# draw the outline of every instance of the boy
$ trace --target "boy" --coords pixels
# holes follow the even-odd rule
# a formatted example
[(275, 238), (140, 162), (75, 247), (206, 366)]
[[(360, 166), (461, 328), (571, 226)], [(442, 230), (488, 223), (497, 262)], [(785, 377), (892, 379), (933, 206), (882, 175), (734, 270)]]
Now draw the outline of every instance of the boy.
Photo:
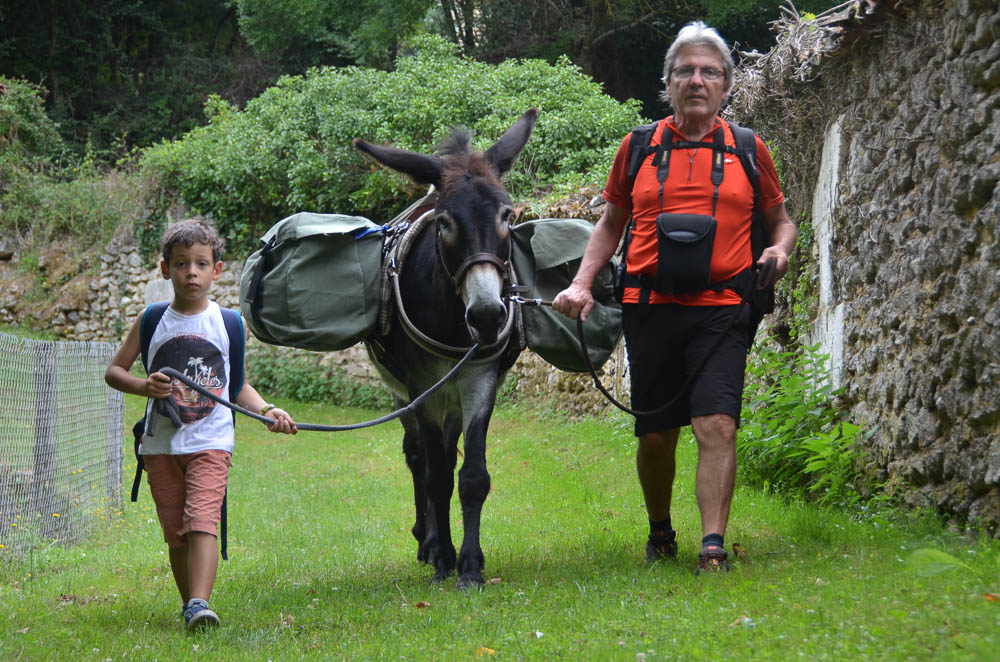
[[(104, 374), (108, 385), (123, 392), (148, 397), (147, 422), (155, 399), (171, 398), (179, 413), (180, 427), (167, 416), (159, 416), (155, 426), (147, 424), (141, 447), (151, 493), (168, 547), (171, 570), (181, 597), (186, 629), (193, 630), (219, 625), (219, 618), (208, 606), (218, 567), (217, 533), (234, 443), (234, 427), (231, 411), (173, 381), (159, 370), (169, 366), (185, 374), (193, 373), (198, 381), (221, 396), (229, 394), (229, 340), (219, 305), (208, 298), (209, 287), (221, 276), (223, 240), (206, 220), (185, 220), (168, 227), (161, 241), (161, 274), (173, 284), (174, 297), (149, 340), (149, 375), (145, 380), (128, 373), (140, 350), (141, 314)], [(241, 406), (276, 419), (267, 426), (273, 432), (296, 434), (298, 428), (286, 412), (265, 401), (249, 383), (244, 383), (235, 400)]]

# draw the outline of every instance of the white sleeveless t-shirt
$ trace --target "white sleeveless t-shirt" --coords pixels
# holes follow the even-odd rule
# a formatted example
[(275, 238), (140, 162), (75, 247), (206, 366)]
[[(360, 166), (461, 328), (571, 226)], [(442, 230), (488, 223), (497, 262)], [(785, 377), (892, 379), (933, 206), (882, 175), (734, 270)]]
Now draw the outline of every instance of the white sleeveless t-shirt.
[[(167, 367), (171, 367), (224, 400), (229, 400), (230, 345), (221, 311), (217, 303), (211, 300), (205, 311), (191, 316), (181, 314), (167, 307), (152, 336), (149, 348), (149, 374)], [(173, 380), (171, 397), (179, 412), (183, 425), (179, 428), (164, 414), (158, 415), (155, 436), (148, 433), (152, 399), (147, 405), (147, 429), (140, 448), (141, 454), (184, 454), (207, 450), (223, 450), (232, 453), (234, 448), (234, 428), (232, 414), (230, 410), (184, 385), (177, 380)]]

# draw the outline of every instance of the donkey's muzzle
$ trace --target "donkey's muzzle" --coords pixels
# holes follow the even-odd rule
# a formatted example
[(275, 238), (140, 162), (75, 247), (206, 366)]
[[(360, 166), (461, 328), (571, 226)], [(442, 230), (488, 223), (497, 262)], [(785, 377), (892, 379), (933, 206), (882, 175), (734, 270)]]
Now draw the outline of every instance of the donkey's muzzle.
[(467, 308), (465, 317), (467, 325), (475, 341), (485, 346), (491, 345), (497, 341), (500, 332), (506, 323), (507, 310), (500, 299), (494, 301), (481, 301)]

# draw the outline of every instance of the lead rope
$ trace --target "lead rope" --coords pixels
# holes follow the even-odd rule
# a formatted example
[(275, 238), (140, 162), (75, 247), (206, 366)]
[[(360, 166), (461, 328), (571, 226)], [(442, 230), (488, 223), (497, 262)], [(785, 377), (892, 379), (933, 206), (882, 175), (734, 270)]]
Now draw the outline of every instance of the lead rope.
[[(298, 429), (310, 431), (333, 432), (354, 430), (373, 426), (393, 420), (407, 413), (411, 413), (429, 397), (451, 379), (471, 358), (479, 348), (479, 344), (474, 344), (462, 358), (436, 383), (423, 393), (413, 400), (407, 405), (391, 413), (375, 419), (359, 423), (344, 425), (328, 425), (305, 423), (295, 423)], [(232, 410), (265, 423), (274, 423), (275, 419), (266, 417), (248, 410), (232, 402), (227, 401), (205, 389), (175, 369), (167, 367), (163, 368), (160, 372), (177, 380), (204, 396)]]
[[(741, 302), (736, 307), (713, 345), (673, 398), (666, 403), (652, 410), (634, 410), (619, 402), (601, 383), (591, 360), (583, 328), (583, 321), (579, 316), (576, 320), (577, 333), (584, 358), (596, 389), (617, 408), (635, 417), (644, 417), (660, 413), (673, 406), (690, 387), (701, 372), (709, 359), (717, 350), (742, 311), (744, 305), (749, 304), (749, 296), (754, 289), (764, 287), (773, 278), (776, 262), (772, 259), (754, 271), (754, 278), (741, 297)], [(523, 305), (551, 306), (553, 302), (540, 299), (524, 299), (517, 297), (519, 303)]]
[[(750, 293), (755, 289), (763, 287), (773, 278), (776, 264), (773, 259), (767, 261), (761, 268), (755, 269), (753, 279), (715, 342), (675, 396), (668, 402), (653, 410), (634, 410), (619, 402), (602, 384), (592, 363), (583, 328), (583, 320), (578, 317), (576, 321), (577, 333), (584, 358), (596, 389), (617, 408), (633, 416), (647, 416), (659, 413), (670, 407), (687, 391), (698, 376), (711, 356), (716, 351), (749, 300)], [(406, 406), (379, 418), (359, 423), (338, 426), (304, 423), (295, 423), (300, 430), (331, 432), (354, 430), (373, 426), (393, 420), (407, 413), (411, 413), (429, 397), (451, 379), (471, 358), (479, 348), (478, 342), (436, 383)], [(265, 423), (275, 422), (273, 418), (268, 418), (245, 409), (236, 404), (222, 399), (196, 383), (175, 369), (169, 367), (161, 369), (162, 373), (180, 381), (193, 390), (232, 410)], [(552, 302), (540, 299), (527, 299), (515, 295), (510, 297), (511, 302), (523, 305), (552, 306)], [(155, 406), (152, 415), (157, 415)]]

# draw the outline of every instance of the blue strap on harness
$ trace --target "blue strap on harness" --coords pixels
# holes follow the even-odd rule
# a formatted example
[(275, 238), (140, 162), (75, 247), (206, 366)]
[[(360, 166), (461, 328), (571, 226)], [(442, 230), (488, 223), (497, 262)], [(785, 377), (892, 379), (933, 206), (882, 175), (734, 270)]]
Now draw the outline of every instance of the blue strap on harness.
[(371, 228), (361, 228), (352, 232), (351, 236), (356, 239), (360, 239), (370, 234), (381, 232), (387, 232), (391, 226), (387, 224), (379, 227)]

